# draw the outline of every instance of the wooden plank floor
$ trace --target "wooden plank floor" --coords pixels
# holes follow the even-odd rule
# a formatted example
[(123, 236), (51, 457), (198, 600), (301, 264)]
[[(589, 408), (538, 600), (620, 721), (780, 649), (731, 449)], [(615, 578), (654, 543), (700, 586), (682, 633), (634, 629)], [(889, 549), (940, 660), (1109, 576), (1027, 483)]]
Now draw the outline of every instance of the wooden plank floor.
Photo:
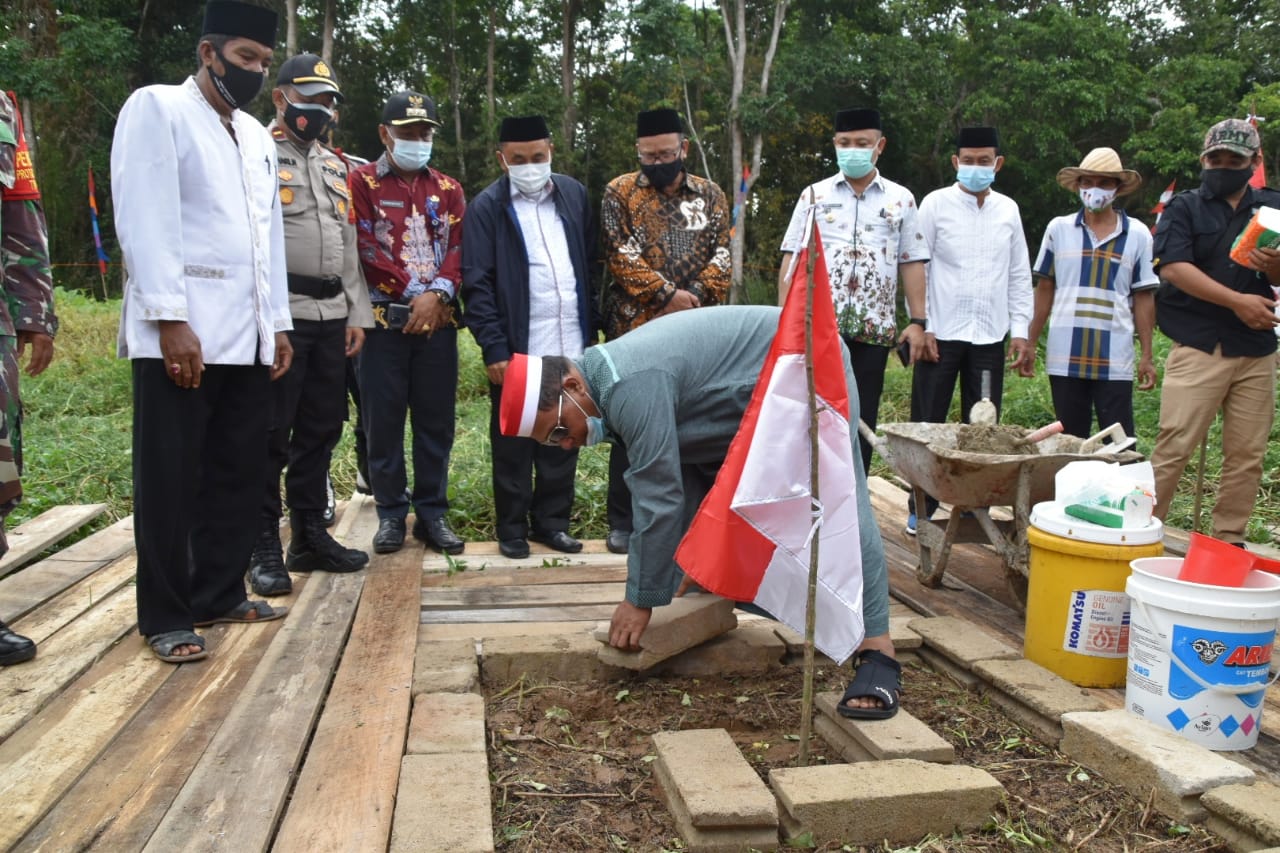
[[(414, 653), (420, 638), (471, 638), (552, 633), (607, 619), (623, 590), (625, 561), (594, 540), (578, 555), (559, 555), (535, 544), (527, 560), (503, 559), (494, 543), (470, 543), (464, 556), (446, 560), (411, 539), (397, 555), (373, 556), (368, 570), (350, 575), (296, 575), (289, 618), (261, 625), (220, 625), (205, 631), (212, 655), (204, 662), (176, 667), (156, 662), (136, 633), (131, 522), (128, 518), (0, 579), (0, 614), (42, 643), (36, 661), (0, 670), (0, 850), (298, 850), (386, 850), (410, 711)], [(905, 516), (905, 492), (877, 479), (872, 497), (884, 534), (897, 615), (910, 612), (964, 616), (1020, 646), (1023, 616), (1009, 605), (999, 583), (998, 561), (988, 548), (957, 546), (944, 589), (928, 590), (916, 583), (914, 544), (900, 533)], [(358, 496), (345, 506), (333, 534), (347, 545), (367, 549), (377, 522), (370, 500)], [(1280, 703), (1269, 694), (1267, 723), (1252, 762), (1266, 773), (1280, 768)], [(89, 510), (64, 509), (34, 530), (49, 530), (92, 514)], [(1122, 691), (1100, 691), (1114, 707), (1122, 704)]]

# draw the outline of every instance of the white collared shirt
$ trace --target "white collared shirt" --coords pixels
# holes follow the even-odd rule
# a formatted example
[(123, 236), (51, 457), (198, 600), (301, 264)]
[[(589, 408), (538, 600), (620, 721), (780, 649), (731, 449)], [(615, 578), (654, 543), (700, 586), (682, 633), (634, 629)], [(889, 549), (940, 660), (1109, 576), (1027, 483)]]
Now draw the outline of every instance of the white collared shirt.
[(130, 358), (160, 358), (158, 320), (186, 320), (200, 341), (203, 361), (210, 364), (273, 364), (276, 332), (292, 328), (288, 303), (286, 258), (277, 184), (276, 147), (265, 127), (239, 109), (232, 113), (234, 140), (191, 77), (182, 84), (147, 86), (132, 93), (121, 110), (114, 136), (111, 164), (115, 225), (128, 269), (117, 354)]
[(815, 219), (822, 241), (840, 333), (863, 342), (889, 346), (897, 340), (896, 299), (900, 264), (928, 260), (929, 254), (918, 225), (915, 199), (909, 190), (877, 173), (859, 197), (841, 172), (811, 186), (801, 193), (780, 250), (795, 253), (804, 248), (806, 220), (811, 204), (815, 207)]
[(555, 185), (549, 182), (537, 197), (530, 197), (511, 187), (512, 204), (522, 235), (529, 267), (529, 328), (528, 355), (561, 355), (571, 358), (579, 357), (583, 350), (578, 304), (577, 279), (569, 252), (564, 226), (556, 209), (554, 198)]
[(929, 250), (930, 261), (926, 268), (927, 329), (940, 340), (985, 344), (1002, 341), (1007, 333), (1016, 338), (1027, 338), (1032, 313), (1033, 295), (1029, 255), (1018, 206), (1011, 198), (991, 189), (980, 207), (975, 196), (961, 189), (958, 184), (931, 192), (921, 203), (919, 222)]

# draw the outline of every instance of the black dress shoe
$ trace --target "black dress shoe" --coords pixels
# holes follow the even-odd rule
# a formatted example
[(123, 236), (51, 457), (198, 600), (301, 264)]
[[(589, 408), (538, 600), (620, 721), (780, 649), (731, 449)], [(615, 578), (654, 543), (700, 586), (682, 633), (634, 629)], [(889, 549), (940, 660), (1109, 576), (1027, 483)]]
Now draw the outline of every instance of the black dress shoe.
[(609, 552), (616, 554), (627, 554), (629, 550), (630, 531), (611, 529), (608, 534), (606, 541), (606, 547)]
[(429, 521), (418, 519), (415, 523), (413, 530), (414, 537), (424, 542), (434, 549), (443, 553), (451, 555), (461, 554), (465, 547), (465, 542), (451, 528), (443, 516)]
[(528, 557), (530, 553), (528, 542), (524, 539), (513, 539), (499, 540), (499, 549), (502, 555), (508, 558), (517, 559)]
[(27, 661), (35, 657), (37, 649), (36, 644), (28, 638), (13, 632), (4, 622), (0, 620), (0, 666), (6, 666)]
[(380, 521), (378, 529), (373, 538), (373, 548), (375, 552), (381, 554), (392, 553), (400, 550), (403, 545), (405, 537), (405, 519), (386, 518)]
[(547, 546), (562, 553), (579, 553), (582, 549), (582, 543), (563, 531), (555, 531), (548, 533), (531, 533), (529, 539)]

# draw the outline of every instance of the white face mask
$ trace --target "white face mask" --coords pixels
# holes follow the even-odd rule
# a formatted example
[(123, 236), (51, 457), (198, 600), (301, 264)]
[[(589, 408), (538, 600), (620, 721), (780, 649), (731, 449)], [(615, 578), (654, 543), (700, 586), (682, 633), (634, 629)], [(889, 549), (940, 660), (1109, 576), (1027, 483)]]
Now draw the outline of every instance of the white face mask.
[(390, 151), (390, 155), (401, 169), (410, 172), (421, 171), (427, 167), (432, 153), (432, 141), (427, 141), (394, 138), (394, 148)]
[(1093, 212), (1099, 212), (1109, 207), (1116, 196), (1118, 189), (1106, 189), (1099, 187), (1079, 188), (1079, 196), (1086, 210)]
[(541, 192), (546, 187), (552, 172), (551, 163), (549, 159), (546, 163), (531, 163), (515, 165), (508, 165), (508, 175), (511, 182), (521, 194), (532, 196)]

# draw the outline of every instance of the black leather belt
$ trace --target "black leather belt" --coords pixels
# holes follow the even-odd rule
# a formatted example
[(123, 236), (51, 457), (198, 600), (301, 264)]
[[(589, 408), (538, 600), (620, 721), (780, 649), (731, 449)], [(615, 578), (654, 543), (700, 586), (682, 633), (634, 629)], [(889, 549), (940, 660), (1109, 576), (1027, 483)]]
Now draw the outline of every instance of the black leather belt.
[(329, 299), (342, 293), (342, 279), (336, 276), (315, 277), (288, 273), (288, 292), (318, 299)]

